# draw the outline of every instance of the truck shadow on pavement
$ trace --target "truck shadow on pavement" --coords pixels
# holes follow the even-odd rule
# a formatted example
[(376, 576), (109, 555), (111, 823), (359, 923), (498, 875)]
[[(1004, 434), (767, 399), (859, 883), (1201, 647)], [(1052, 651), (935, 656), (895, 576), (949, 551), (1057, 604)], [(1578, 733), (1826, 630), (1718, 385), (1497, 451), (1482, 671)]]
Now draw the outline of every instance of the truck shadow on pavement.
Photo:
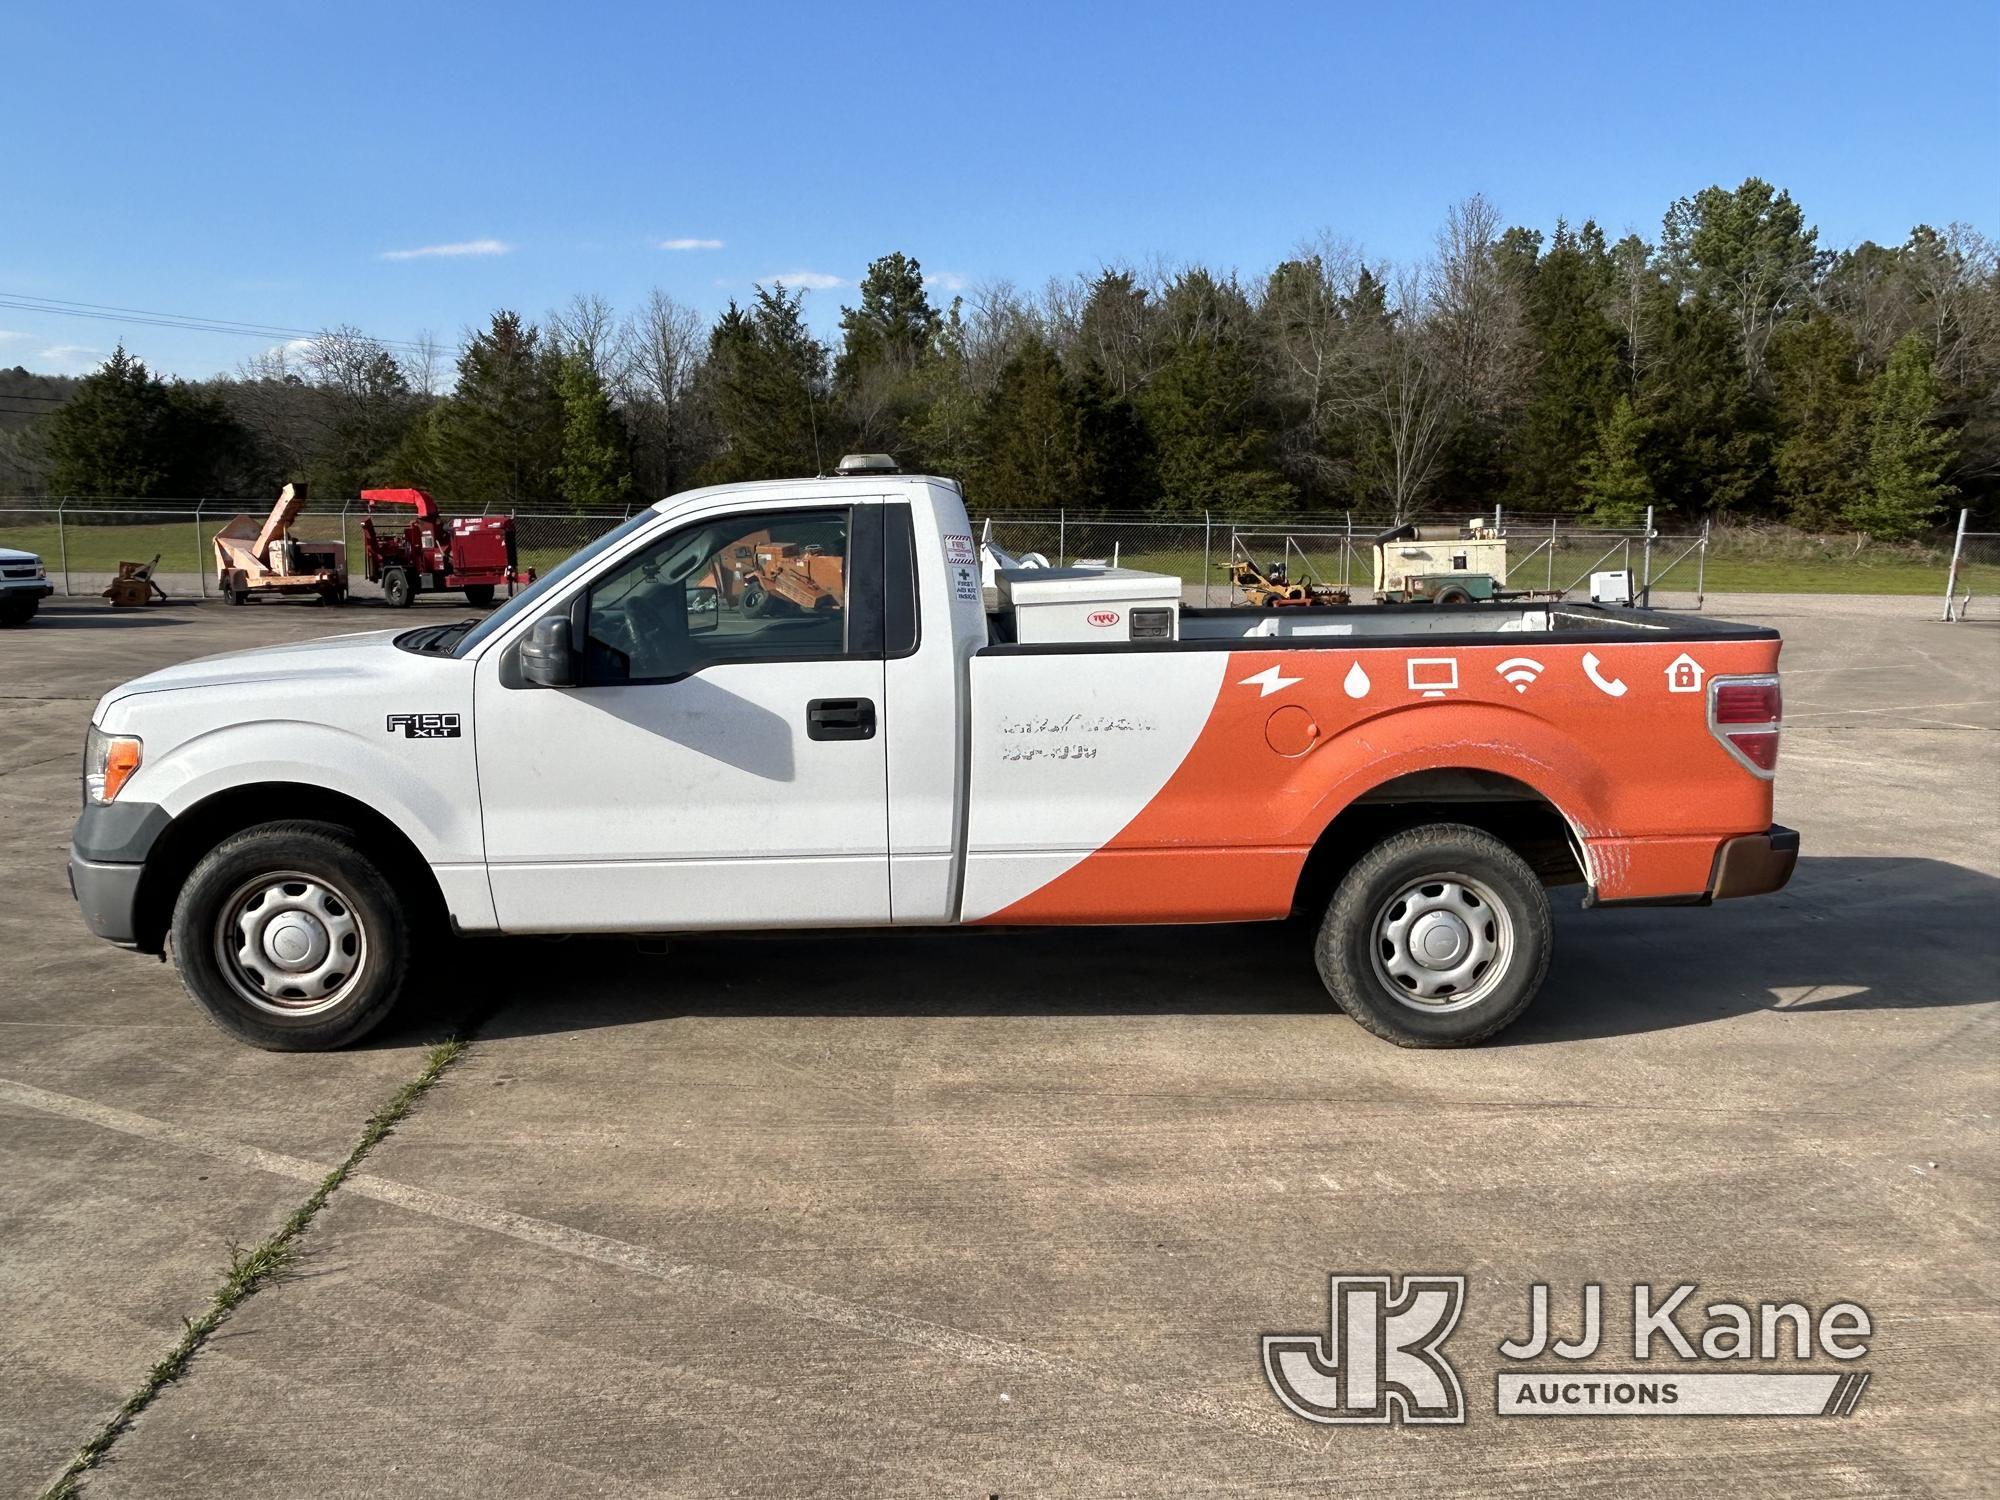
[[(682, 1016), (793, 1017), (1032, 1015), (1328, 1014), (1330, 1004), (1311, 963), (1311, 926), (1295, 923), (1209, 927), (788, 933), (677, 938), (655, 954), (628, 940), (498, 940), (480, 967), (507, 975), (486, 996), (483, 1037), (517, 1037), (663, 1022)], [(1785, 892), (1715, 907), (1580, 911), (1558, 890), (1555, 961), (1539, 999), (1494, 1045), (1531, 1046), (1669, 1030), (1775, 1009), (1803, 1018), (1846, 1011), (1952, 1007), (2000, 999), (2000, 879), (1930, 858), (1805, 857)]]

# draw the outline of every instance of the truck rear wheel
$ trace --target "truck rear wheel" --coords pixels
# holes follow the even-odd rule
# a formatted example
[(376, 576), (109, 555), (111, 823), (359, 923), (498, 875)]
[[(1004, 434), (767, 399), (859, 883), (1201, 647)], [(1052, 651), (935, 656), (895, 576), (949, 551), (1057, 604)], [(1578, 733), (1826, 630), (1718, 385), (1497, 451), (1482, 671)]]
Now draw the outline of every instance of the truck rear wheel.
[(1552, 942), (1548, 901), (1541, 882), (1523, 859), (1493, 835), (1466, 825), (1439, 822), (1392, 836), (1365, 853), (1341, 882), (1321, 924), (1314, 953), (1323, 982), (1340, 1007), (1374, 1035), (1405, 1047), (1461, 1047), (1487, 1039), (1513, 1021), (1536, 995), (1546, 973)]
[(484, 609), (492, 606), (496, 594), (495, 586), (491, 584), (474, 584), (465, 586), (463, 591), (469, 604), (476, 608)]
[(407, 607), (413, 603), (416, 590), (412, 576), (404, 569), (396, 568), (385, 571), (381, 579), (381, 587), (385, 601), (392, 607), (400, 608)]
[(273, 1051), (323, 1051), (356, 1042), (384, 1021), (398, 1000), (410, 963), (410, 936), (404, 914), (408, 904), (347, 830), (331, 824), (301, 821), (267, 824), (230, 836), (198, 863), (179, 894), (171, 926), (172, 952), (186, 989), (214, 1023), (245, 1042)]

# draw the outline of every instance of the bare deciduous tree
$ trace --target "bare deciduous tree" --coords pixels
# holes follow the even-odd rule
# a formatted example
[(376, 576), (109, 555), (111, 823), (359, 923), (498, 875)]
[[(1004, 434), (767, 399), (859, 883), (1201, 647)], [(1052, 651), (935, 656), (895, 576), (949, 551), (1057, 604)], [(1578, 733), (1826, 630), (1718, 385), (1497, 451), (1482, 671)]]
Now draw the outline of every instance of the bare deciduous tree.
[(579, 353), (587, 360), (607, 389), (616, 389), (625, 382), (633, 354), (628, 325), (620, 322), (610, 302), (600, 294), (576, 294), (564, 308), (551, 312), (545, 320), (552, 342), (562, 348)]
[(1475, 419), (1498, 422), (1520, 404), (1532, 348), (1521, 289), (1503, 275), (1496, 257), (1502, 226), (1499, 212), (1483, 195), (1477, 194), (1450, 207), (1436, 241), (1436, 254), (1422, 276), (1427, 303), (1427, 338), (1436, 372), (1460, 407)]
[(707, 352), (708, 322), (696, 311), (656, 288), (623, 331), (619, 340), (629, 352), (622, 386), (641, 438), (641, 451), (650, 461), (652, 486), (664, 496), (690, 481), (701, 449), (696, 437), (698, 376)]
[(1417, 514), (1427, 493), (1450, 429), (1454, 406), (1449, 385), (1440, 370), (1425, 319), (1422, 273), (1405, 271), (1398, 279), (1395, 310), (1358, 332), (1357, 360), (1340, 400), (1351, 420), (1356, 421), (1365, 435), (1357, 458), (1362, 477), (1388, 506), (1397, 524)]

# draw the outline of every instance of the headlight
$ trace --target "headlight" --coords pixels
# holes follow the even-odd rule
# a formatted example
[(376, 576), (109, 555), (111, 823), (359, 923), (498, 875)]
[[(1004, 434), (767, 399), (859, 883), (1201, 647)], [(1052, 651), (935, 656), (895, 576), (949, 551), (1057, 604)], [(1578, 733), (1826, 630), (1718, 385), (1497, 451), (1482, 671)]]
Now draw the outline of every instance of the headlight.
[(136, 737), (107, 735), (93, 724), (87, 736), (84, 760), (84, 786), (86, 802), (103, 804), (113, 801), (124, 785), (139, 768), (142, 760), (142, 741)]

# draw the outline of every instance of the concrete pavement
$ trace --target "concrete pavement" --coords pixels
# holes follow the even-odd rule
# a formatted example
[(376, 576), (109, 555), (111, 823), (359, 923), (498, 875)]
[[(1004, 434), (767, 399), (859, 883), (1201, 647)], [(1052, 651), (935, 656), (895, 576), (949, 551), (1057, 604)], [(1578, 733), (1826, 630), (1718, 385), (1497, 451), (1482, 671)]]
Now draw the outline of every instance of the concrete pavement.
[[(329, 1204), (294, 1275), (250, 1299), (87, 1480), (87, 1494), (1130, 1494), (1259, 1492), (1980, 1494), (1995, 1488), (1995, 1019), (2000, 1010), (2000, 629), (1942, 626), (1871, 600), (1716, 599), (1713, 613), (1777, 623), (1788, 635), (1779, 818), (1802, 829), (1807, 855), (1787, 892), (1705, 911), (1560, 912), (1556, 963), (1537, 1007), (1497, 1045), (1465, 1053), (1400, 1053), (1330, 1015), (1299, 938), (1273, 928), (682, 941), (655, 958), (618, 943), (492, 944), (495, 1008), (471, 1051)], [(287, 1059), (241, 1049), (199, 1021), (169, 970), (89, 941), (60, 885), (82, 730), (97, 692), (139, 669), (242, 641), (246, 614), (274, 634), (378, 623), (301, 606), (191, 609), (125, 630), (82, 604), (0, 644), (0, 833), (17, 880), (0, 912), (9, 983), (0, 1004), (0, 1322), (17, 1377), (0, 1390), (0, 1486), (32, 1492), (144, 1374), (214, 1287), (229, 1243), (268, 1235), (420, 1060), (453, 1005), (355, 1053)], [(1850, 1419), (1524, 1421), (1493, 1415), (1497, 1342), (1521, 1331), (1531, 1280), (1572, 1320), (1578, 1284), (1700, 1281), (1698, 1298), (1857, 1300), (1874, 1314), (1869, 1393)], [(1465, 1273), (1467, 1312), (1450, 1343), (1471, 1410), (1464, 1428), (1314, 1427), (1283, 1411), (1260, 1375), (1260, 1333), (1325, 1331), (1330, 1271)]]

